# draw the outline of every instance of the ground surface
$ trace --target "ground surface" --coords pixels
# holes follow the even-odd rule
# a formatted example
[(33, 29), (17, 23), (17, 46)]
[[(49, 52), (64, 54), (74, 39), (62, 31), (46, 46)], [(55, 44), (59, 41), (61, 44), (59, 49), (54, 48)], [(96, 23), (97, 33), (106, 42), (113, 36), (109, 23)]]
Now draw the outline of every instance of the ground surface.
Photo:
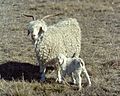
[[(120, 96), (120, 1), (118, 0), (0, 0), (0, 65), (0, 72), (1, 76), (0, 85), (0, 92), (1, 96), (17, 96), (17, 94), (20, 96), (40, 96), (44, 95), (53, 96), (80, 96), (78, 95), (85, 96)], [(30, 81), (34, 79), (38, 80), (39, 73), (38, 75), (39, 68), (35, 64), (35, 59), (34, 48), (31, 42), (31, 38), (27, 36), (27, 29), (26, 31), (27, 23), (32, 19), (22, 16), (23, 13), (35, 15), (37, 18), (41, 18), (46, 15), (51, 14), (58, 13), (61, 12), (65, 14), (57, 17), (47, 19), (46, 21), (49, 25), (54, 23), (61, 19), (69, 17), (77, 18), (78, 21), (82, 30), (82, 46), (81, 57), (85, 60), (87, 68), (91, 78), (92, 82), (92, 86), (88, 88), (86, 85), (86, 81), (83, 81), (83, 88), (80, 93), (74, 89), (72, 89), (65, 85), (61, 84), (54, 83), (53, 77), (49, 78), (45, 84), (35, 81), (31, 83), (29, 82), (25, 82), (24, 79)], [(14, 81), (18, 78), (23, 81)]]

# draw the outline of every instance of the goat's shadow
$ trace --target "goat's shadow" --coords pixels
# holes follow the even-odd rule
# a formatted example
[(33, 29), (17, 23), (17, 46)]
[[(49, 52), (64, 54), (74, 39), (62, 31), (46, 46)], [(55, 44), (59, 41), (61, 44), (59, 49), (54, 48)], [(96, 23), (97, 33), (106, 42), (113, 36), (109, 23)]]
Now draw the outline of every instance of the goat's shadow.
[(16, 80), (20, 80), (23, 79), (28, 81), (35, 80), (39, 80), (39, 66), (28, 63), (24, 63), (12, 61), (9, 61), (3, 64), (0, 64), (0, 75), (2, 79), (9, 80), (14, 80), (12, 79)]

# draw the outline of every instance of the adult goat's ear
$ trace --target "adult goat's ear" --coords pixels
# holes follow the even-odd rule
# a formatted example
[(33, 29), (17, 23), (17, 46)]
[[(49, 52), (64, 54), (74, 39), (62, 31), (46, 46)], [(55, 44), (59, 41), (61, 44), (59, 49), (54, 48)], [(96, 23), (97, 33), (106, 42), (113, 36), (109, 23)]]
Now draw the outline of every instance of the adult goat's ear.
[(38, 35), (41, 35), (44, 31), (42, 27), (40, 27)]
[(41, 27), (40, 26), (39, 32), (43, 32), (43, 28)]
[(30, 32), (28, 29), (28, 34), (27, 34), (29, 37)]

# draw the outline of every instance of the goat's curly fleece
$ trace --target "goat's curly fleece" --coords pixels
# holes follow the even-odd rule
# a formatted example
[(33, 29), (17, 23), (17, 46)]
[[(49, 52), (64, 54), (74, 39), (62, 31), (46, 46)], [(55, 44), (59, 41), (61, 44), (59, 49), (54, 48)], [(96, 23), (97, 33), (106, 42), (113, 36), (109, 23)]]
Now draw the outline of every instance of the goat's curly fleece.
[(37, 58), (39, 58), (39, 59), (42, 63), (43, 64), (44, 64), (50, 61), (56, 57), (59, 53), (61, 53), (68, 57), (72, 57), (74, 53), (75, 53), (77, 57), (80, 55), (81, 47), (81, 30), (78, 23), (76, 19), (72, 18), (68, 18), (63, 21), (61, 21), (56, 24), (49, 26), (48, 27), (46, 33), (45, 31), (42, 39), (39, 44), (37, 44), (36, 52), (37, 54)]

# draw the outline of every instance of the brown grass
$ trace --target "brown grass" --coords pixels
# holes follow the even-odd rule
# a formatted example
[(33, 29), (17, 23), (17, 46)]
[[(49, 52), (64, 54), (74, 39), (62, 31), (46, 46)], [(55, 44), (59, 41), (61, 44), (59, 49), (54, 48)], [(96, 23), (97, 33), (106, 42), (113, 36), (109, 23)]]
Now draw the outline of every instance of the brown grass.
[[(21, 0), (2, 0), (0, 3), (0, 11), (1, 9), (0, 18), (0, 72), (1, 76), (0, 85), (0, 96), (67, 96), (97, 96), (119, 96), (120, 94), (120, 36), (120, 11), (119, 0)], [(26, 24), (32, 19), (22, 16), (23, 13), (34, 14), (37, 18), (41, 18), (46, 15), (51, 14), (57, 13), (59, 12), (64, 13), (64, 15), (48, 19), (47, 21), (48, 25), (52, 24), (57, 21), (64, 18), (71, 17), (77, 18), (78, 21), (82, 30), (82, 47), (81, 56), (84, 60), (92, 81), (92, 86), (87, 88), (86, 78), (83, 79), (83, 88), (79, 93), (76, 89), (76, 86), (71, 85), (72, 87), (67, 86), (62, 84), (54, 83), (56, 76), (55, 74), (50, 75), (52, 76), (47, 75), (47, 81), (44, 83), (39, 82), (39, 67), (35, 65), (36, 63), (35, 55), (34, 50), (30, 37), (27, 36)]]

